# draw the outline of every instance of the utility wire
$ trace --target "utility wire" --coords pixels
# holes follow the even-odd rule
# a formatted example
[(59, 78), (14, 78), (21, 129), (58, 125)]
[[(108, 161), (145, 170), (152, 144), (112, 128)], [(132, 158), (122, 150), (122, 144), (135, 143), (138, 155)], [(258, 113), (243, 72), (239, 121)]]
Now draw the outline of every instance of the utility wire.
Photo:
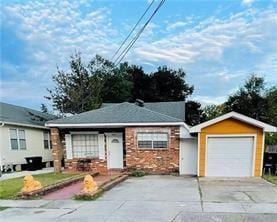
[(158, 11), (164, 3), (165, 1), (166, 0), (161, 0), (161, 1), (155, 10), (147, 21), (142, 28), (141, 28), (137, 34), (127, 46), (116, 59), (114, 62), (116, 67), (120, 62), (121, 62), (131, 48), (135, 43), (136, 41), (140, 36), (147, 26), (154, 16)]
[(137, 22), (128, 35), (121, 44), (120, 46), (114, 54), (112, 58), (112, 60), (113, 60), (123, 46), (129, 38), (139, 24), (145, 15), (149, 10), (155, 1), (156, 0), (152, 0), (152, 1), (148, 6), (142, 15)]

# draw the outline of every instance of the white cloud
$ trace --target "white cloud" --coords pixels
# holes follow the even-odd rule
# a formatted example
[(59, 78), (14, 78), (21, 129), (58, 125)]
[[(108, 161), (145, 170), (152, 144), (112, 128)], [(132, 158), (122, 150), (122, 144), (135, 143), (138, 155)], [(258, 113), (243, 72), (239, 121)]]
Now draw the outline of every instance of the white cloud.
[(242, 0), (242, 5), (249, 6), (256, 0)]
[[(195, 97), (202, 101), (221, 103), (230, 89), (234, 89), (249, 73), (258, 72), (266, 76), (270, 81), (274, 81), (277, 72), (276, 63), (277, 40), (272, 30), (277, 30), (277, 18), (276, 11), (269, 9), (258, 10), (251, 8), (247, 8), (243, 11), (224, 16), (224, 19), (212, 16), (201, 21), (194, 16), (190, 16), (166, 23), (151, 23), (127, 55), (126, 60), (135, 63), (145, 65), (150, 69), (158, 65), (169, 65), (173, 67), (182, 67), (187, 71), (190, 83), (197, 85)], [(35, 91), (30, 91), (25, 97), (30, 99), (31, 93), (36, 97), (46, 93), (45, 88), (51, 84), (50, 77), (56, 70), (56, 65), (65, 68), (68, 64), (68, 58), (76, 50), (82, 51), (83, 57), (88, 60), (97, 53), (110, 58), (127, 33), (114, 29), (111, 17), (112, 11), (108, 8), (98, 8), (89, 0), (79, 1), (62, 0), (64, 1), (31, 1), (3, 6), (3, 17), (6, 25), (15, 30), (17, 36), (26, 43), (26, 63), (24, 73), (18, 76), (28, 81), (19, 81), (9, 82), (2, 93), (4, 97), (15, 95), (17, 91), (24, 96), (24, 89), (31, 89), (38, 81), (44, 81), (46, 84), (39, 84)], [(17, 68), (6, 66), (7, 73), (14, 73), (18, 72)], [(134, 25), (122, 20), (122, 25), (128, 29)], [(248, 5), (252, 2), (248, 0)]]
[(272, 30), (277, 30), (277, 23), (271, 22), (277, 19), (276, 13), (272, 10), (268, 10), (259, 12), (252, 10), (230, 16), (230, 17), (224, 20), (220, 20), (212, 17), (205, 20), (199, 23), (195, 27), (179, 31), (178, 33), (170, 34), (150, 43), (146, 42), (138, 44), (134, 51), (136, 56), (141, 56), (148, 61), (160, 61), (180, 64), (184, 65), (194, 63), (200, 60), (213, 61), (221, 61), (224, 55), (225, 51), (232, 48), (239, 51), (243, 49), (247, 50), (250, 53), (256, 53), (262, 51), (264, 41), (270, 40), (265, 44), (275, 44), (271, 39), (273, 38), (273, 34)]

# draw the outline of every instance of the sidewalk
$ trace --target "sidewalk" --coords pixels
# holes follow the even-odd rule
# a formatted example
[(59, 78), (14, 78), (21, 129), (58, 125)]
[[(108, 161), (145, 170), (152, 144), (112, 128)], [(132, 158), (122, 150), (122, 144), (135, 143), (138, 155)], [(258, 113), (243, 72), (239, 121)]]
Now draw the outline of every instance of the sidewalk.
[(0, 181), (1, 181), (14, 178), (22, 177), (28, 175), (33, 175), (49, 173), (54, 172), (54, 168), (52, 167), (48, 167), (50, 168), (43, 168), (42, 170), (32, 171), (24, 171), (9, 173), (2, 174), (1, 178), (0, 176)]

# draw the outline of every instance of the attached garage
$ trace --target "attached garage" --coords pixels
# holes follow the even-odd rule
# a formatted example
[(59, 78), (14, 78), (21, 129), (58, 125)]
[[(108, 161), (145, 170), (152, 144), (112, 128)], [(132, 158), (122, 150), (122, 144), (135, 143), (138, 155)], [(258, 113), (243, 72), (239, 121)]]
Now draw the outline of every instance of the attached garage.
[(190, 133), (197, 133), (198, 137), (198, 159), (197, 174), (198, 176), (219, 177), (249, 177), (254, 176), (258, 177), (262, 175), (262, 170), (264, 147), (264, 132), (275, 132), (277, 131), (276, 127), (264, 123), (240, 114), (232, 112), (190, 128)]

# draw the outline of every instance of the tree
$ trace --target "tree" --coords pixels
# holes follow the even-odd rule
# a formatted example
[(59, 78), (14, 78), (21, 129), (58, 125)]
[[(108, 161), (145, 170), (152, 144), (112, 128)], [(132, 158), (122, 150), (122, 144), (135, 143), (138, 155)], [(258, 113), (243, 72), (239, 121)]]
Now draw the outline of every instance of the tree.
[(249, 79), (245, 82), (244, 86), (239, 89), (234, 95), (229, 96), (228, 100), (225, 103), (225, 112), (235, 111), (253, 118), (262, 121), (268, 122), (267, 113), (267, 107), (268, 109), (267, 101), (263, 94), (264, 94), (265, 85), (263, 77), (259, 77), (255, 75), (251, 75)]
[(110, 72), (100, 76), (102, 76), (103, 85), (101, 93), (102, 100), (105, 102), (113, 103), (117, 103), (126, 101), (130, 101), (132, 97), (132, 92), (133, 84), (128, 78), (127, 68), (126, 64), (120, 64), (120, 66), (118, 67), (113, 67), (112, 65)]
[[(93, 109), (98, 108), (101, 104), (102, 101), (100, 95), (101, 95), (102, 83), (101, 78), (94, 73), (96, 72), (91, 72), (92, 70), (82, 62), (81, 55), (80, 53), (76, 53), (76, 54), (70, 57), (70, 72), (66, 72), (58, 68), (57, 73), (52, 77), (54, 82), (56, 86), (53, 90), (47, 89), (50, 95), (45, 98), (52, 100), (54, 108), (62, 113), (73, 113), (71, 114), (79, 113)], [(99, 62), (100, 58), (96, 57), (94, 62)]]
[(154, 90), (152, 94), (154, 96), (150, 99), (153, 101), (181, 101), (183, 100), (193, 93), (193, 86), (189, 86), (185, 81), (185, 73), (182, 69), (174, 70), (169, 68), (165, 66), (161, 67), (158, 67), (157, 71), (151, 74), (152, 81), (153, 87)]
[(206, 118), (200, 103), (195, 101), (187, 101), (185, 107), (185, 119), (186, 123), (192, 126), (196, 125), (204, 121)]
[(277, 126), (277, 87), (275, 86), (266, 91), (266, 96), (268, 108), (267, 111), (267, 117), (269, 121), (269, 123), (275, 126)]
[(224, 110), (224, 104), (222, 105), (208, 105), (204, 107), (203, 111), (205, 115), (205, 121), (210, 120), (219, 116), (225, 113)]
[(44, 113), (49, 113), (48, 109), (46, 105), (42, 103), (41, 106), (41, 111)]
[(131, 100), (133, 102), (137, 99), (141, 99), (145, 101), (150, 101), (152, 97), (152, 95), (150, 99), (150, 96), (154, 90), (152, 86), (151, 79), (150, 75), (146, 74), (141, 66), (132, 65), (127, 67), (128, 78), (133, 84)]
[(141, 99), (147, 102), (177, 101), (181, 101), (188, 97), (188, 96), (192, 94), (193, 90), (193, 86), (188, 85), (185, 81), (185, 73), (182, 69), (174, 70), (169, 68), (165, 66), (161, 67), (158, 67), (157, 71), (150, 74), (146, 74), (142, 68), (138, 66), (129, 66), (127, 70), (130, 79), (133, 83), (132, 97), (132, 101), (135, 101), (135, 99)]

